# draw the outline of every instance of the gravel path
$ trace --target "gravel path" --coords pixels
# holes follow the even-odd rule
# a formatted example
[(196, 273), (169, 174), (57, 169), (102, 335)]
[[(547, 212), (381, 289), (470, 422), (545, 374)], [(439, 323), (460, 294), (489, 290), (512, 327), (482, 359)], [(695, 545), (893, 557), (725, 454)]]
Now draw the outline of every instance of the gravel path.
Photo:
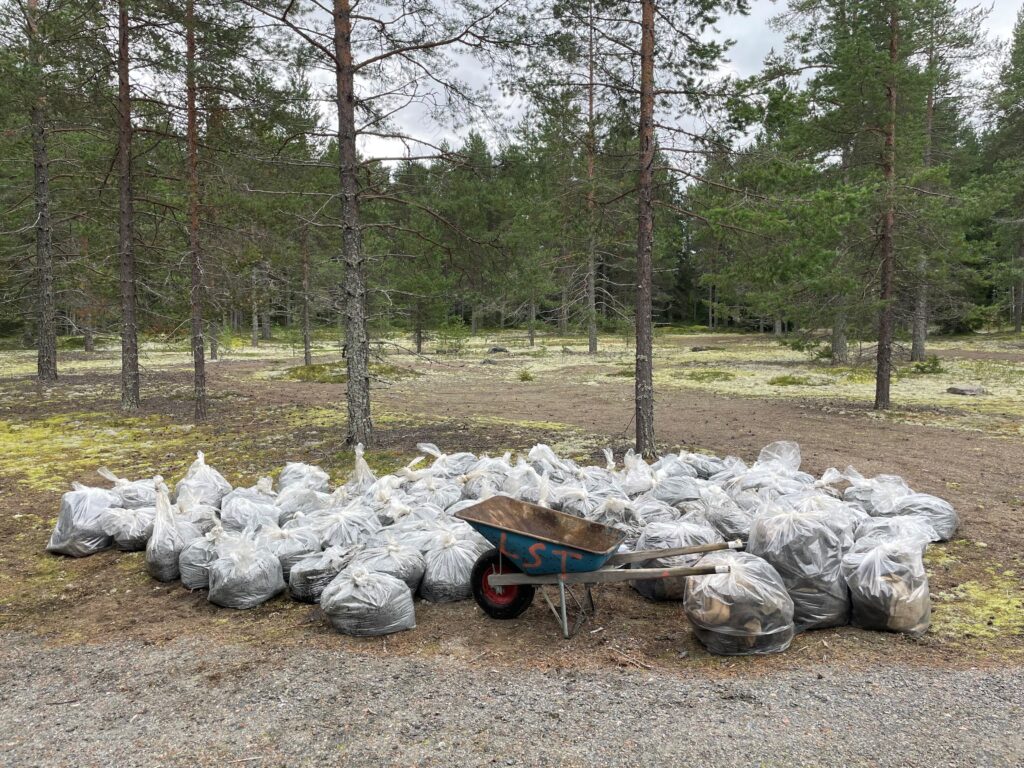
[(1024, 669), (957, 671), (882, 667), (867, 672), (821, 667), (751, 679), (703, 679), (697, 671), (685, 678), (619, 671), (602, 674), (514, 672), (435, 659), (381, 658), (328, 651), (214, 645), (187, 639), (159, 647), (125, 643), (52, 647), (26, 635), (0, 634), (0, 764), (7, 766), (327, 766), (667, 766), (673, 763), (699, 766), (1024, 766)]

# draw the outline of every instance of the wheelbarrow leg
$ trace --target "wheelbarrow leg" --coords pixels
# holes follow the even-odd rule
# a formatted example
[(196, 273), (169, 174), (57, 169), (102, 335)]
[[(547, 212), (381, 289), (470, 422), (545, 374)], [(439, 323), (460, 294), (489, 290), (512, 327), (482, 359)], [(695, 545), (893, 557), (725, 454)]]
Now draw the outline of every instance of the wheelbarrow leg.
[(568, 626), (564, 583), (559, 582), (559, 605), (557, 608), (548, 595), (546, 590), (542, 586), (541, 591), (543, 596), (550, 609), (562, 628), (564, 638), (569, 640), (570, 636)]

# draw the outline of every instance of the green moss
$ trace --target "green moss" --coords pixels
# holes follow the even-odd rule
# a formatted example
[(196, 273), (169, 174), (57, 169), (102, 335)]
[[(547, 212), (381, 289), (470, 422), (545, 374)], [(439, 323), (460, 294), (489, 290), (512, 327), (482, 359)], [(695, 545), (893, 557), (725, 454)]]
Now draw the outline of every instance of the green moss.
[[(282, 378), (312, 383), (347, 383), (347, 364), (342, 361), (338, 362), (298, 366), (286, 369)], [(371, 377), (386, 379), (395, 379), (422, 376), (423, 374), (410, 368), (388, 364), (372, 364), (370, 368)]]
[(967, 581), (952, 589), (939, 595), (939, 599), (933, 608), (932, 632), (958, 640), (972, 638), (994, 638), (1002, 636), (1020, 636), (1024, 631), (1024, 588), (1019, 580), (1009, 571), (999, 573), (995, 568), (990, 571), (988, 579)]
[(767, 383), (772, 386), (822, 386), (827, 385), (827, 382), (810, 377), (790, 374), (776, 376), (769, 379)]
[(719, 370), (700, 370), (688, 372), (683, 377), (693, 381), (704, 382), (731, 381), (736, 378), (736, 374), (732, 372)]
[(635, 368), (631, 367), (625, 367), (617, 370), (613, 372), (607, 374), (607, 376), (612, 377), (620, 377), (633, 378), (635, 375)]

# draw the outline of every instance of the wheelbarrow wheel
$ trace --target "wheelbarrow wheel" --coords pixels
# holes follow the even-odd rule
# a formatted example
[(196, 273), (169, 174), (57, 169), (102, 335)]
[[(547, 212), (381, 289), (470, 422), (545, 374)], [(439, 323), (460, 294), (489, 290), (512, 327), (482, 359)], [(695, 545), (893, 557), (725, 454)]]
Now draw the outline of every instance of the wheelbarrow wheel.
[(488, 582), (488, 578), (491, 574), (512, 573), (520, 573), (521, 569), (516, 566), (506, 557), (501, 557), (498, 549), (492, 549), (478, 557), (474, 566), (471, 579), (474, 598), (483, 611), (492, 618), (502, 620), (514, 619), (523, 613), (531, 604), (534, 598), (535, 588), (529, 585), (491, 586)]

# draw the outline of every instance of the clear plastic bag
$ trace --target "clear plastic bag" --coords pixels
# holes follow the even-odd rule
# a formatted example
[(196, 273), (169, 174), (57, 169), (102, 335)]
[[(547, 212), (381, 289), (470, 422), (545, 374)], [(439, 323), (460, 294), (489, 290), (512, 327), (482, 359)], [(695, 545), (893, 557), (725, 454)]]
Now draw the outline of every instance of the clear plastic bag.
[(299, 462), (288, 462), (279, 474), (277, 483), (279, 492), (289, 489), (304, 489), (316, 492), (325, 493), (329, 491), (329, 474), (317, 466)]
[(411, 593), (406, 583), (388, 574), (370, 571), (364, 568), (351, 566), (343, 571), (323, 590), (320, 601), (321, 607), (335, 629), (342, 633), (357, 636), (379, 636), (415, 628), (415, 611)]
[(245, 536), (236, 544), (209, 565), (209, 587), (208, 600), (219, 606), (238, 609), (248, 609), (259, 605), (274, 597), (286, 588), (280, 562), (274, 554), (251, 538)]
[(273, 500), (258, 500), (250, 495), (242, 495), (235, 491), (224, 499), (220, 514), (221, 522), (224, 528), (230, 530), (241, 531), (247, 528), (254, 528), (264, 525), (278, 526), (280, 522), (280, 508), (276, 506)]
[(146, 507), (155, 509), (156, 495), (156, 488), (152, 478), (142, 479), (134, 481), (118, 477), (104, 466), (96, 472), (115, 485), (112, 490), (120, 499), (118, 506), (127, 509), (132, 509)]
[[(689, 547), (722, 542), (725, 541), (717, 531), (706, 526), (676, 521), (674, 522), (653, 522), (645, 526), (637, 542), (636, 551)], [(639, 594), (648, 599), (656, 601), (682, 600), (685, 595), (686, 583), (689, 577), (678, 577), (632, 581), (631, 585)], [(650, 560), (634, 563), (631, 568), (668, 568), (684, 566), (692, 566), (702, 558), (701, 554), (672, 556), (664, 558), (656, 557)]]
[(439, 545), (425, 554), (425, 569), (419, 592), (423, 599), (436, 603), (457, 601), (466, 599), (472, 596), (471, 573), (476, 560), (480, 553), (478, 547), (471, 541), (461, 538), (450, 532), (446, 532), (440, 539)]
[(714, 485), (709, 485), (702, 488), (700, 500), (686, 503), (680, 508), (690, 513), (694, 513), (713, 527), (728, 541), (739, 539), (745, 542), (748, 538), (753, 521), (753, 513), (739, 506), (726, 492)]
[(409, 497), (414, 500), (416, 504), (427, 503), (446, 509), (462, 499), (462, 487), (456, 483), (443, 478), (433, 477), (427, 477), (419, 480), (407, 487), (406, 491)]
[(856, 504), (873, 516), (877, 505), (884, 505), (913, 492), (902, 477), (894, 475), (880, 475), (867, 479), (852, 467), (848, 467), (843, 474), (833, 469), (826, 470), (821, 481), (833, 483), (845, 480), (851, 484), (843, 492), (843, 499)]
[(297, 561), (291, 568), (288, 579), (288, 587), (291, 597), (299, 602), (312, 603), (319, 602), (323, 590), (346, 567), (363, 548), (363, 544), (356, 545), (331, 547), (321, 552), (310, 554)]
[(699, 453), (692, 453), (681, 451), (679, 454), (679, 459), (690, 466), (695, 470), (697, 477), (704, 479), (710, 479), (712, 476), (725, 469), (725, 464), (723, 460), (715, 456)]
[(654, 472), (652, 485), (648, 494), (653, 497), (670, 505), (676, 506), (686, 502), (699, 499), (706, 482), (689, 475), (684, 474), (662, 475), (660, 470)]
[(352, 496), (362, 495), (372, 488), (377, 481), (377, 478), (370, 468), (365, 459), (365, 452), (363, 444), (359, 442), (354, 449), (355, 458), (353, 470), (350, 474), (344, 487)]
[(366, 542), (381, 530), (382, 526), (375, 512), (357, 500), (341, 508), (333, 508), (319, 516), (315, 523), (321, 542), (323, 548), (340, 545), (344, 546)]
[(147, 571), (154, 579), (165, 582), (173, 581), (179, 579), (179, 555), (186, 545), (195, 539), (201, 538), (203, 534), (195, 525), (179, 517), (170, 503), (167, 488), (158, 476), (157, 481), (158, 492), (153, 530), (147, 543), (145, 559)]
[(601, 504), (588, 519), (617, 529), (626, 533), (625, 545), (629, 550), (633, 550), (645, 523), (636, 512), (631, 503), (615, 497), (611, 497)]
[(296, 483), (281, 490), (275, 500), (279, 513), (279, 524), (283, 526), (298, 513), (309, 513), (329, 508), (332, 503), (332, 495), (307, 488), (300, 484)]
[(707, 650), (717, 655), (754, 655), (783, 652), (789, 647), (795, 633), (793, 618), (794, 606), (781, 577), (768, 562), (749, 553), (726, 550), (706, 554), (696, 566), (729, 566), (729, 572), (688, 578), (683, 607), (697, 637)]
[(174, 506), (178, 517), (192, 523), (204, 533), (208, 532), (220, 523), (219, 511), (215, 507), (205, 504), (196, 502), (191, 496), (191, 492), (186, 489), (178, 498), (177, 502)]
[(318, 533), (311, 527), (300, 527), (282, 528), (271, 525), (265, 525), (260, 528), (256, 536), (258, 543), (265, 547), (277, 557), (281, 565), (283, 576), (287, 581), (291, 569), (296, 562), (306, 556), (321, 551), (320, 539)]
[(575, 477), (579, 469), (577, 465), (570, 460), (561, 458), (548, 446), (544, 444), (535, 444), (527, 454), (527, 461), (534, 470), (538, 476), (546, 475), (555, 485), (564, 483)]
[(77, 483), (72, 483), (73, 490), (62, 495), (60, 510), (57, 521), (46, 548), (50, 552), (76, 557), (88, 556), (110, 547), (112, 543), (112, 537), (104, 531), (101, 520), (103, 512), (119, 503), (119, 497), (111, 491), (99, 488), (88, 487)]
[(911, 542), (924, 553), (930, 542), (939, 541), (939, 536), (927, 518), (907, 515), (890, 517), (868, 518), (859, 524), (855, 532), (855, 538), (858, 548), (873, 546), (896, 540)]
[(651, 468), (640, 455), (629, 449), (623, 457), (623, 470), (619, 473), (618, 480), (620, 486), (627, 496), (631, 498), (651, 490), (654, 483), (654, 474)]
[(203, 451), (198, 451), (196, 460), (191, 464), (184, 477), (175, 485), (175, 499), (187, 488), (195, 502), (219, 507), (221, 501), (232, 489), (231, 484), (215, 469), (205, 463), (205, 457)]
[(392, 542), (385, 545), (364, 548), (353, 560), (351, 567), (361, 566), (369, 570), (391, 575), (406, 583), (411, 591), (415, 593), (423, 578), (425, 567), (425, 558), (417, 548), (398, 542)]
[(848, 624), (850, 608), (849, 594), (841, 574), (842, 548), (840, 539), (820, 512), (800, 512), (777, 504), (767, 504), (756, 514), (747, 544), (747, 551), (768, 561), (783, 579), (794, 605), (794, 622), (798, 631)]
[(898, 632), (917, 637), (925, 633), (930, 625), (931, 606), (928, 583), (921, 552), (914, 541), (898, 540), (861, 548), (861, 542), (842, 559), (842, 571), (852, 596), (852, 624), (865, 629)]
[(418, 443), (417, 450), (434, 458), (429, 470), (432, 475), (439, 477), (452, 479), (464, 474), (478, 461), (478, 457), (471, 453), (465, 452), (448, 455), (443, 453), (437, 446), (431, 443)]
[(498, 493), (507, 475), (512, 469), (510, 462), (510, 453), (498, 458), (482, 457), (463, 475), (459, 479), (462, 484), (462, 494), (464, 498), (477, 500), (487, 498)]
[(156, 511), (155, 507), (140, 507), (129, 509), (117, 507), (111, 507), (100, 514), (100, 526), (104, 533), (111, 537), (116, 548), (123, 551), (139, 551), (144, 550), (153, 530)]
[(220, 554), (225, 554), (229, 548), (241, 540), (242, 534), (229, 533), (218, 527), (199, 538), (194, 540), (184, 547), (179, 556), (179, 568), (182, 585), (189, 590), (206, 589), (209, 585), (209, 567)]
[(907, 516), (917, 516), (926, 518), (942, 542), (952, 538), (956, 531), (959, 522), (957, 514), (951, 504), (936, 496), (920, 493), (910, 494), (878, 501), (875, 505), (872, 515), (882, 517)]

